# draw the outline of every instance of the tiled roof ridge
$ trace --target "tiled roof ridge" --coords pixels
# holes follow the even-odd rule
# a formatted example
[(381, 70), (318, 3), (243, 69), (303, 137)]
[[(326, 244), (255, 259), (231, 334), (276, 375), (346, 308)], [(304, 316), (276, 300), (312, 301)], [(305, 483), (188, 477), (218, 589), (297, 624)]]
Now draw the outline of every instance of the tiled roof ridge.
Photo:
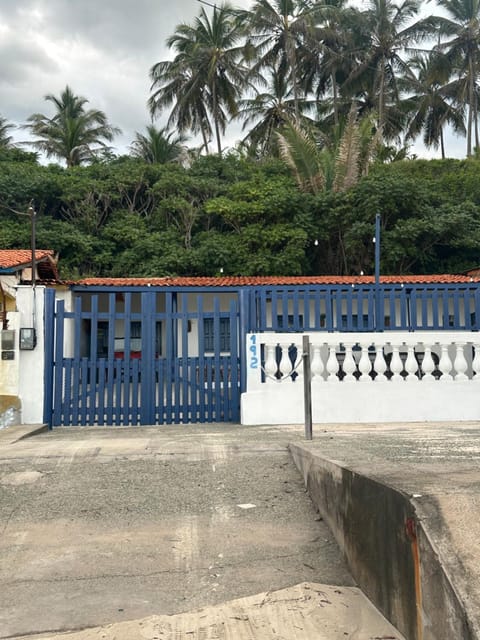
[[(30, 249), (0, 249), (0, 267), (6, 268), (18, 266), (27, 265), (31, 262), (32, 250)], [(37, 261), (49, 257), (53, 259), (54, 255), (54, 251), (50, 249), (35, 249), (35, 258)]]
[[(198, 287), (202, 286), (215, 287), (254, 286), (271, 286), (313, 284), (349, 284), (373, 284), (375, 280), (374, 276), (350, 276), (320, 275), (318, 276), (199, 276), (194, 277), (182, 276), (172, 276), (141, 278), (134, 277), (116, 278), (101, 277), (85, 278), (68, 284), (79, 286), (147, 286), (170, 287)], [(435, 284), (452, 284), (459, 283), (480, 282), (480, 276), (470, 276), (458, 274), (428, 274), (424, 275), (389, 275), (380, 277), (380, 283), (385, 284)]]

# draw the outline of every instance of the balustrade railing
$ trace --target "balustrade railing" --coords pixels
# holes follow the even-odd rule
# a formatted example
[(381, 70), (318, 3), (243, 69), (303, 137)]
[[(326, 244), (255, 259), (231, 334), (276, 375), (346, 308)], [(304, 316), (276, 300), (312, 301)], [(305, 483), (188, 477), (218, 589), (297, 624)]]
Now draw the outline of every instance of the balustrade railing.
[[(376, 384), (391, 383), (442, 383), (469, 380), (480, 382), (480, 334), (473, 332), (417, 332), (413, 333), (391, 332), (390, 333), (310, 334), (312, 384), (335, 383), (372, 383)], [(302, 334), (253, 334), (249, 336), (249, 363), (247, 379), (247, 390), (260, 384), (299, 383), (302, 378)]]

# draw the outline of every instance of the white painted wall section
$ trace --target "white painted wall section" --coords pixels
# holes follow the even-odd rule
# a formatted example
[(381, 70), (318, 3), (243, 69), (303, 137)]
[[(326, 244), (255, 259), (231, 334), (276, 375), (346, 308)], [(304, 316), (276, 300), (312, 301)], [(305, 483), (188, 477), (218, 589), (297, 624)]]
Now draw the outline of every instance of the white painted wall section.
[[(344, 422), (407, 422), (457, 420), (480, 420), (480, 334), (467, 332), (388, 332), (379, 334), (310, 334), (312, 379), (312, 420), (317, 423)], [(302, 335), (297, 334), (252, 334), (247, 337), (247, 391), (241, 397), (241, 424), (297, 424), (304, 422), (304, 385), (301, 358)], [(297, 349), (296, 361), (292, 363), (292, 345)]]

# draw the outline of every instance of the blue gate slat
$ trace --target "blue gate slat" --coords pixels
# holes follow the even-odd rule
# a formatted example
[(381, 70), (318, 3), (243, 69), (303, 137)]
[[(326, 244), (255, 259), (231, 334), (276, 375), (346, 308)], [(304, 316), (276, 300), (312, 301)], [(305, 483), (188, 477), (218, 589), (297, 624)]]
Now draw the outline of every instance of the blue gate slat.
[(65, 305), (63, 300), (57, 301), (56, 318), (55, 347), (55, 362), (54, 385), (53, 416), (53, 425), (62, 425), (62, 420), (63, 383), (63, 355), (64, 333), (64, 323)]
[(79, 357), (75, 357), (73, 363), (73, 377), (72, 384), (73, 388), (72, 401), (72, 416), (71, 425), (78, 425), (80, 421), (79, 415), (80, 399), (81, 377), (80, 368), (81, 361)]
[(464, 299), (463, 303), (464, 307), (465, 319), (465, 328), (469, 330), (473, 330), (474, 328), (472, 321), (471, 302), (473, 302), (473, 297), (469, 290), (465, 290), (463, 294)]
[(215, 409), (214, 410), (215, 398), (213, 392), (213, 357), (209, 357), (205, 359), (205, 375), (206, 379), (205, 383), (206, 401), (206, 422), (213, 422)]
[(97, 376), (97, 365), (95, 359), (89, 359), (89, 366), (88, 385), (87, 395), (88, 401), (87, 424), (91, 425), (95, 424), (96, 420), (97, 392), (97, 386), (96, 382)]
[(81, 359), (81, 395), (80, 418), (80, 425), (87, 425), (87, 417), (88, 405), (87, 401), (88, 395), (89, 362), (87, 357)]
[(230, 357), (226, 358), (225, 369), (228, 373), (226, 380), (229, 381), (226, 388), (227, 396), (230, 395), (229, 410), (228, 417), (225, 418), (226, 420), (239, 421), (240, 397), (239, 360), (239, 339), (238, 324), (237, 320), (239, 313), (238, 304), (237, 300), (232, 300), (230, 306), (230, 325), (231, 329), (230, 340)]
[(444, 289), (442, 293), (442, 306), (443, 304), (442, 313), (442, 324), (443, 328), (448, 328), (449, 324), (449, 293), (447, 289)]
[(45, 329), (44, 346), (45, 355), (44, 366), (44, 403), (43, 422), (47, 424), (50, 429), (53, 427), (53, 410), (54, 388), (55, 354), (55, 289), (45, 289), (44, 316)]
[(199, 422), (199, 394), (197, 372), (199, 364), (199, 359), (196, 357), (189, 357), (189, 372), (190, 394), (189, 410), (190, 414), (190, 422)]
[(407, 317), (407, 321), (409, 324), (409, 329), (413, 330), (417, 330), (419, 328), (417, 316), (417, 303), (416, 290), (414, 287), (411, 291), (409, 301), (409, 312), (410, 318)]
[(188, 305), (188, 297), (185, 292), (181, 297), (181, 313), (179, 317), (179, 321), (181, 326), (182, 358), (182, 419), (184, 423), (190, 421), (189, 408), (189, 370), (188, 361), (189, 353), (188, 326), (189, 322)]
[(461, 324), (460, 315), (460, 305), (459, 294), (458, 289), (455, 289), (452, 294), (453, 302), (453, 324), (452, 329), (456, 330), (460, 329)]
[(106, 379), (106, 395), (105, 416), (105, 420), (107, 425), (114, 424), (114, 394), (115, 368), (115, 362), (113, 358), (109, 357), (107, 362)]
[(173, 364), (174, 388), (174, 396), (173, 401), (174, 409), (172, 418), (170, 422), (180, 423), (181, 402), (180, 393), (181, 367), (180, 359), (176, 357)]
[(165, 424), (164, 405), (165, 381), (165, 362), (164, 358), (158, 358), (156, 361), (156, 376), (158, 393), (157, 397), (156, 410), (157, 420), (158, 424)]
[[(281, 321), (281, 327), (283, 331), (288, 331), (289, 325), (289, 292), (286, 290), (282, 290), (280, 295), (281, 297), (281, 309), (280, 313)], [(278, 318), (278, 310), (276, 313)]]
[(140, 384), (143, 384), (143, 380), (141, 383), (142, 364), (141, 359), (131, 359), (129, 368), (131, 375), (131, 393), (132, 397), (130, 405), (131, 406), (130, 417), (130, 424), (134, 425), (142, 424), (142, 418), (141, 405), (139, 404), (140, 394)]
[(166, 347), (165, 370), (165, 422), (170, 425), (173, 421), (173, 399), (172, 395), (174, 390), (173, 379), (174, 381), (174, 339), (173, 324), (175, 321), (173, 318), (173, 293), (169, 291), (165, 293), (166, 314), (165, 331)]
[(98, 364), (98, 397), (97, 408), (98, 406), (97, 415), (97, 424), (101, 426), (105, 425), (105, 403), (106, 379), (105, 375), (106, 369), (106, 361), (103, 357), (97, 360)]
[(214, 380), (213, 380), (215, 391), (215, 416), (213, 417), (213, 421), (221, 421), (220, 413), (221, 415), (221, 372), (220, 363), (221, 343), (220, 320), (220, 305), (218, 297), (214, 297), (214, 355)]
[(198, 332), (198, 373), (195, 374), (195, 379), (198, 391), (199, 402), (198, 417), (200, 423), (206, 423), (205, 383), (205, 346), (204, 323), (203, 297), (198, 295), (197, 300)]
[(421, 301), (422, 315), (422, 320), (421, 329), (428, 329), (431, 325), (428, 316), (428, 304), (429, 298), (431, 301), (431, 292), (426, 288), (422, 291), (422, 295), (420, 297)]
[(122, 378), (124, 370), (124, 361), (119, 358), (114, 361), (114, 374), (115, 378), (114, 382), (115, 396), (115, 401), (113, 410), (114, 416), (114, 423), (118, 426), (122, 424), (122, 419), (123, 415), (122, 408), (124, 404), (124, 401), (122, 397), (123, 387), (122, 382)]
[(68, 425), (72, 424), (71, 419), (72, 395), (72, 358), (66, 358), (63, 360), (64, 368), (64, 396), (62, 404), (62, 422), (64, 425)]

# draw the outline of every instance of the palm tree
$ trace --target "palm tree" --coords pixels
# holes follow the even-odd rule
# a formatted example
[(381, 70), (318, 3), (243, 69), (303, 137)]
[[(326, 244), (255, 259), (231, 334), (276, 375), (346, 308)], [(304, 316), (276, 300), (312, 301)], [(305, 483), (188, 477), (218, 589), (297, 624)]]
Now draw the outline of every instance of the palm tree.
[(239, 102), (238, 118), (244, 120), (243, 129), (255, 122), (242, 143), (248, 144), (250, 149), (255, 151), (256, 157), (263, 157), (269, 155), (277, 155), (278, 149), (278, 139), (275, 134), (281, 130), (284, 125), (295, 121), (295, 102), (293, 96), (293, 90), (286, 77), (272, 67), (270, 77), (270, 85), (266, 91), (258, 91), (253, 98), (244, 99)]
[[(168, 46), (178, 52), (173, 61), (156, 64), (151, 70), (152, 88), (156, 90), (149, 102), (152, 115), (158, 114), (180, 96), (180, 104), (174, 117), (179, 121), (179, 112), (182, 112), (182, 132), (189, 121), (206, 133), (211, 125), (205, 123), (205, 117), (208, 112), (211, 116), (217, 143), (218, 155), (222, 153), (222, 135), (224, 134), (228, 118), (237, 115), (237, 103), (246, 84), (247, 73), (248, 69), (241, 63), (242, 48), (238, 45), (242, 36), (242, 28), (228, 3), (214, 8), (211, 19), (203, 8), (193, 25), (181, 24), (167, 41)], [(183, 96), (178, 92), (183, 90)]]
[[(301, 84), (306, 94), (314, 92), (318, 102), (327, 99), (324, 107), (322, 103), (322, 110), (329, 111), (333, 110), (333, 122), (335, 126), (339, 125), (341, 106), (341, 86), (351, 71), (355, 48), (352, 35), (356, 25), (356, 18), (357, 12), (347, 6), (347, 0), (324, 0), (324, 2), (316, 4), (313, 16), (315, 29), (306, 31), (305, 40), (305, 46), (301, 51), (299, 57), (299, 74)], [(347, 113), (351, 101), (347, 101)]]
[(150, 75), (153, 92), (149, 99), (148, 104), (152, 118), (158, 115), (173, 105), (167, 123), (167, 128), (174, 127), (181, 133), (190, 132), (195, 135), (201, 132), (204, 150), (209, 154), (209, 143), (213, 134), (212, 128), (209, 120), (207, 91), (198, 73), (194, 52), (189, 50), (178, 54), (173, 61), (165, 61), (157, 63), (151, 68)]
[(298, 57), (302, 52), (305, 36), (313, 24), (313, 8), (308, 3), (301, 0), (256, 0), (250, 10), (238, 12), (239, 17), (249, 35), (246, 49), (251, 57), (253, 49), (255, 61), (251, 71), (257, 73), (263, 69), (275, 67), (283, 75), (290, 80), (293, 92), (296, 119), (300, 120), (300, 98), (301, 90), (298, 77)]
[(423, 39), (432, 34), (435, 24), (431, 17), (415, 22), (411, 21), (417, 16), (420, 4), (419, 0), (404, 0), (398, 5), (392, 0), (368, 0), (367, 9), (358, 14), (358, 63), (350, 75), (346, 84), (353, 94), (369, 98), (378, 116), (378, 126), (386, 137), (393, 137), (401, 124), (396, 122), (398, 113), (394, 113), (394, 118), (389, 122), (389, 110), (398, 103), (400, 96), (398, 81), (399, 77), (414, 76), (405, 57), (405, 51), (409, 51)]
[(106, 116), (103, 111), (84, 108), (88, 101), (85, 97), (75, 95), (68, 85), (58, 98), (50, 93), (44, 99), (54, 104), (55, 114), (51, 117), (37, 113), (30, 116), (24, 126), (38, 139), (30, 144), (49, 157), (55, 157), (65, 160), (67, 167), (75, 166), (94, 158), (99, 151), (105, 151), (109, 149), (105, 141), (111, 142), (116, 134), (120, 133), (120, 129), (114, 127), (109, 124)]
[[(437, 0), (437, 4), (446, 11), (449, 17), (437, 17), (440, 34), (450, 39), (436, 46), (438, 50), (444, 52), (450, 64), (458, 79), (457, 84), (458, 98), (468, 106), (467, 132), (467, 156), (472, 156), (472, 136), (474, 123), (478, 121), (477, 78), (479, 73), (480, 57), (480, 0)], [(476, 129), (476, 146), (479, 144), (477, 127)]]
[(12, 143), (13, 138), (9, 135), (9, 131), (15, 126), (10, 123), (2, 116), (0, 116), (0, 147), (10, 147)]
[(303, 129), (294, 124), (286, 125), (282, 133), (278, 134), (281, 154), (284, 160), (291, 169), (300, 187), (304, 190), (316, 193), (323, 190), (344, 191), (355, 185), (360, 177), (367, 174), (380, 143), (380, 135), (374, 124), (373, 114), (358, 119), (356, 106), (352, 105), (347, 118), (332, 130), (333, 135), (329, 139), (313, 129)]
[(409, 113), (405, 140), (413, 140), (423, 132), (423, 141), (426, 147), (436, 149), (440, 146), (443, 160), (445, 156), (444, 139), (443, 133), (445, 125), (450, 125), (457, 135), (465, 135), (466, 131), (464, 121), (464, 105), (455, 105), (456, 91), (455, 83), (448, 82), (449, 66), (445, 64), (444, 55), (432, 51), (428, 57), (418, 56), (411, 61), (411, 67), (416, 73), (415, 78), (410, 77), (405, 89), (411, 93), (404, 102), (404, 106)]
[(146, 135), (136, 132), (135, 138), (130, 147), (132, 155), (149, 163), (165, 163), (179, 161), (185, 149), (183, 145), (185, 139), (182, 135), (174, 136), (173, 132), (167, 133), (167, 128), (158, 129), (153, 125), (146, 126)]

